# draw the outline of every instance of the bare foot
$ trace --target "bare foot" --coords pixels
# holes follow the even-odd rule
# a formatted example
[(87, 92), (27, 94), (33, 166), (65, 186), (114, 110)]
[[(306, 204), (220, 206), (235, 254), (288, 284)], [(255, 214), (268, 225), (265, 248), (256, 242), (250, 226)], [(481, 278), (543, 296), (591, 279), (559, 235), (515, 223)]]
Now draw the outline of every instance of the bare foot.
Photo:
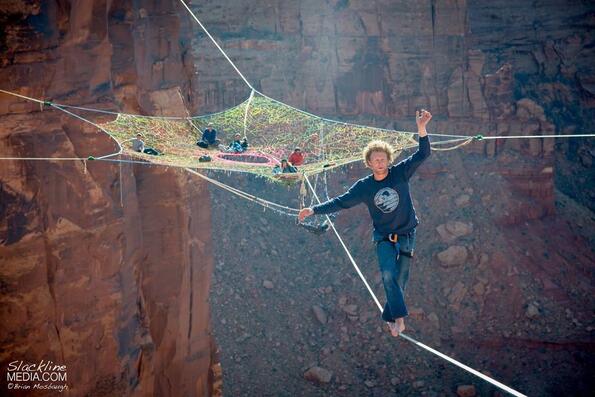
[(397, 326), (396, 322), (389, 322), (388, 324), (391, 332), (391, 335), (394, 337), (398, 337), (399, 335), (398, 324)]
[(399, 332), (397, 323), (393, 322), (387, 322), (388, 326), (392, 336), (394, 337), (398, 337), (399, 336)]
[(396, 320), (395, 318), (395, 323), (397, 330), (398, 333), (400, 333), (404, 331), (405, 329), (404, 318), (397, 318)]

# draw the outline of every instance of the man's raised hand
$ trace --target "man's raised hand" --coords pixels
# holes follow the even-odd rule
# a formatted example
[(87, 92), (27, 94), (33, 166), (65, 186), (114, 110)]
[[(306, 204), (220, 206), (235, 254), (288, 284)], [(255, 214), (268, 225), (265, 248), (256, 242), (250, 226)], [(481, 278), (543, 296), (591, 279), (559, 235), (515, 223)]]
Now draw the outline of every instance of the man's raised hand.
[(425, 128), (425, 127), (432, 117), (431, 113), (428, 111), (424, 109), (420, 110), (422, 111), (416, 111), (416, 123), (418, 127), (418, 129)]
[(418, 130), (419, 138), (427, 136), (426, 126), (429, 121), (432, 117), (431, 113), (424, 109), (420, 110), (422, 111), (416, 111), (416, 122)]

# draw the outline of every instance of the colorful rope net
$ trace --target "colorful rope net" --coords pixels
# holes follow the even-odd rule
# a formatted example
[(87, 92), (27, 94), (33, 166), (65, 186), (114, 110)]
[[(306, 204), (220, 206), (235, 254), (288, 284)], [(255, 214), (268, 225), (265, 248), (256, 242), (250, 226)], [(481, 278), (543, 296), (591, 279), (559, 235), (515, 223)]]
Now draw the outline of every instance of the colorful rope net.
[[(287, 158), (298, 147), (304, 156), (304, 162), (297, 167), (299, 173), (311, 175), (361, 159), (362, 150), (370, 140), (381, 139), (391, 143), (397, 151), (417, 145), (412, 133), (394, 131), (340, 122), (321, 118), (277, 101), (253, 90), (250, 97), (239, 105), (221, 112), (203, 116), (183, 118), (150, 117), (124, 114), (119, 114), (115, 120), (101, 125), (122, 145), (124, 152), (133, 158), (161, 164), (194, 168), (240, 171), (271, 177), (273, 167), (280, 164), (281, 159)], [(217, 139), (221, 140), (221, 145), (202, 149), (197, 144), (209, 123), (217, 130)], [(139, 132), (146, 146), (156, 148), (162, 155), (154, 156), (136, 152), (132, 149), (132, 140)], [(233, 153), (225, 151), (237, 133), (248, 141), (248, 149), (241, 153)], [(209, 161), (198, 161), (203, 156), (209, 156)]]

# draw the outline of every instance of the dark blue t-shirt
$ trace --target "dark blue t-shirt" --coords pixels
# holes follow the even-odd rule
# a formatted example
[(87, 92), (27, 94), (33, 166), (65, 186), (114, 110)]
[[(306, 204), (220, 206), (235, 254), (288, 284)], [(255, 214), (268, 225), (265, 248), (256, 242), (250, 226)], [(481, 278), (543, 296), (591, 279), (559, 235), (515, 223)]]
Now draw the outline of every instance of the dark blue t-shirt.
[(202, 138), (203, 141), (211, 144), (215, 143), (217, 136), (217, 131), (214, 129), (205, 129), (203, 133)]
[(419, 224), (412, 201), (409, 186), (409, 180), (417, 168), (430, 155), (431, 151), (428, 135), (419, 139), (419, 148), (414, 154), (395, 165), (389, 167), (388, 174), (382, 181), (376, 181), (372, 174), (359, 180), (345, 193), (326, 202), (313, 207), (314, 214), (328, 214), (352, 207), (361, 203), (365, 203), (372, 219), (375, 231), (385, 236), (391, 233), (399, 234), (409, 232)]

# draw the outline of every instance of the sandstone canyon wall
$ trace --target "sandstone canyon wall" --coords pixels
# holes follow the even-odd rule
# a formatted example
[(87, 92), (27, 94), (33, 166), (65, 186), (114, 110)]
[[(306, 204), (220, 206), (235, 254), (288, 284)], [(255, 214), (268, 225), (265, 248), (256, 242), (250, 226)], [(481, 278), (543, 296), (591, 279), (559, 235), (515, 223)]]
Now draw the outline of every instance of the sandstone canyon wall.
[[(32, 363), (48, 360), (67, 366), (69, 395), (83, 396), (148, 395), (212, 395), (210, 373), (214, 348), (210, 333), (208, 300), (212, 262), (209, 205), (210, 197), (203, 183), (183, 173), (165, 169), (107, 163), (4, 161), (0, 165), (0, 214), (1, 342), (2, 394), (7, 393), (6, 364), (19, 359)], [(187, 45), (191, 34), (187, 18), (179, 19), (176, 2), (49, 1), (13, 1), (0, 4), (0, 88), (58, 102), (135, 113), (180, 115), (195, 112), (192, 97), (193, 71)], [(118, 150), (113, 142), (97, 128), (49, 108), (4, 95), (0, 99), (0, 155), (4, 157), (84, 157), (111, 153)], [(94, 121), (107, 120), (94, 114), (81, 114)]]

